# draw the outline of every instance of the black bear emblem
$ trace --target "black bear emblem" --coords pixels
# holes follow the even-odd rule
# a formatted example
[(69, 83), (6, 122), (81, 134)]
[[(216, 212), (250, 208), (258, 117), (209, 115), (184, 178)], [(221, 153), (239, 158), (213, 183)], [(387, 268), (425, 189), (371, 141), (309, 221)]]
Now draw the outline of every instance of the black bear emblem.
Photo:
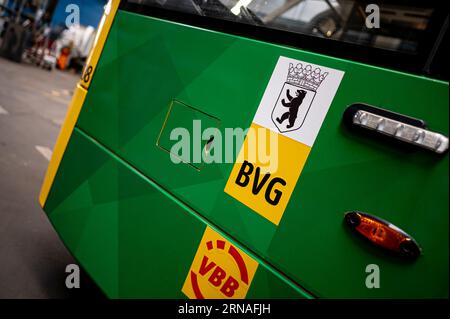
[(279, 124), (281, 124), (287, 119), (289, 119), (289, 123), (286, 127), (291, 129), (294, 125), (297, 118), (298, 111), (301, 104), (302, 104), (303, 100), (307, 93), (305, 90), (296, 90), (296, 97), (291, 97), (289, 89), (287, 89), (286, 95), (289, 101), (290, 102), (285, 102), (285, 98), (281, 102), (283, 106), (289, 108), (289, 110), (282, 115), (281, 118), (277, 117), (276, 120)]

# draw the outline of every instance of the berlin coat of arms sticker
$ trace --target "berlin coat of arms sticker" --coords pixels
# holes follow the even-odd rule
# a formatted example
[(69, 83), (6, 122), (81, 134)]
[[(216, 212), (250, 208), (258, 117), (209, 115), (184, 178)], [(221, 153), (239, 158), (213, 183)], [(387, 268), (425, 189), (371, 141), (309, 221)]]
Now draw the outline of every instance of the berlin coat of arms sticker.
[(253, 122), (307, 145), (312, 146), (345, 72), (324, 66), (280, 56), (254, 118)]

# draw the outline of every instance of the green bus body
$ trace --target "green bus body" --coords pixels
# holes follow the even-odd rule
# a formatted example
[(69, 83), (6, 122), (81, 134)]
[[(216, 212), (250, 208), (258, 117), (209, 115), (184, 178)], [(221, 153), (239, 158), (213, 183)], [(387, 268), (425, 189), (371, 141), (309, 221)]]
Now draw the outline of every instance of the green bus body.
[[(64, 243), (109, 298), (186, 298), (181, 290), (206, 226), (212, 227), (258, 262), (259, 266), (247, 294), (247, 298), (448, 298), (449, 240), (449, 155), (438, 155), (421, 150), (403, 151), (383, 142), (353, 133), (343, 126), (342, 119), (345, 108), (355, 103), (364, 103), (425, 120), (433, 130), (448, 136), (449, 124), (448, 83), (441, 81), (323, 55), (138, 14), (119, 9), (107, 38), (81, 111), (48, 196), (44, 209)], [(234, 163), (209, 164), (198, 170), (186, 164), (174, 164), (157, 143), (171, 101), (177, 100), (214, 117), (220, 122), (219, 128), (249, 127), (280, 55), (344, 71), (344, 75), (281, 221), (278, 227), (223, 191)], [(343, 222), (344, 213), (353, 210), (364, 211), (389, 221), (411, 234), (424, 250), (416, 261), (408, 261), (390, 254), (354, 235)], [(366, 267), (372, 263), (380, 268), (380, 288), (368, 289), (366, 285)]]

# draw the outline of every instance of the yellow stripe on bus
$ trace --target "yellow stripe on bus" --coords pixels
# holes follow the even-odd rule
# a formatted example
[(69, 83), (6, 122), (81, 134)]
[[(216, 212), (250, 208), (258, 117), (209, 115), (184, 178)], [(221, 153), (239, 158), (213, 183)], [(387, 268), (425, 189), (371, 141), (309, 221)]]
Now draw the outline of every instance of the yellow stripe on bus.
[(77, 85), (72, 101), (62, 128), (57, 139), (53, 152), (41, 190), (39, 200), (41, 207), (44, 207), (46, 201), (58, 169), (64, 153), (78, 118), (87, 93), (85, 89), (79, 85)]
[(90, 84), (102, 51), (117, 11), (121, 0), (110, 0), (105, 7), (105, 11), (99, 24), (97, 34), (94, 43), (93, 47), (86, 62), (80, 82), (80, 85), (87, 89), (89, 88)]
[(60, 164), (68, 143), (79, 116), (94, 72), (96, 67), (119, 6), (121, 0), (110, 0), (105, 7), (105, 11), (100, 22), (94, 44), (89, 56), (81, 79), (77, 87), (64, 123), (57, 140), (54, 148), (52, 157), (40, 192), (39, 201), (41, 207), (44, 207)]

